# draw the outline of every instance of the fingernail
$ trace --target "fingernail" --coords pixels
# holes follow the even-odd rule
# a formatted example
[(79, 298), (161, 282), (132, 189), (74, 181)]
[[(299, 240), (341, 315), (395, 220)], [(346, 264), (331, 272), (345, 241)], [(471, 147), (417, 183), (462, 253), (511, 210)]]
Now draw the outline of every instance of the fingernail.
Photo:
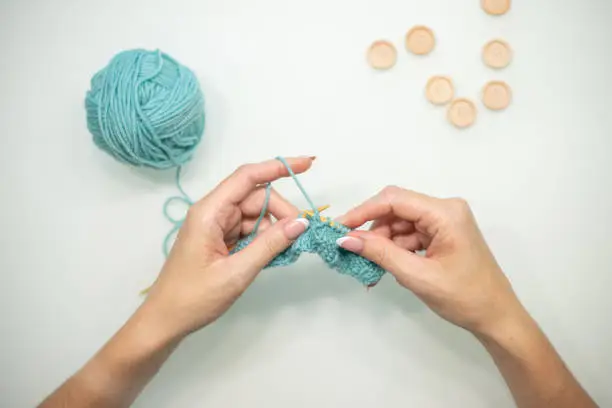
[(298, 218), (288, 223), (284, 228), (284, 232), (286, 236), (289, 240), (294, 240), (300, 236), (301, 234), (305, 232), (309, 225), (309, 221), (304, 218)]
[(364, 245), (363, 241), (361, 239), (348, 236), (339, 238), (335, 243), (340, 247), (348, 251), (356, 253), (360, 253), (363, 249)]
[(317, 157), (315, 156), (310, 156), (310, 158), (313, 162)]

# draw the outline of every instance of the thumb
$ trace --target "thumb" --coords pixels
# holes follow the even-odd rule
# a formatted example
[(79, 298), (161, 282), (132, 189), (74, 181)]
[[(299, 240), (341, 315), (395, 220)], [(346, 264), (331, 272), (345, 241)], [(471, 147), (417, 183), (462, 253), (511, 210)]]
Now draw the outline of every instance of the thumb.
[(423, 268), (424, 259), (417, 255), (398, 246), (391, 240), (378, 234), (368, 231), (353, 231), (346, 236), (338, 239), (337, 244), (344, 249), (357, 254), (375, 263), (393, 275), (404, 286), (410, 287), (409, 283), (412, 275)]
[(301, 234), (305, 232), (309, 225), (308, 219), (300, 218), (297, 219), (285, 219), (277, 222), (260, 234), (246, 247), (232, 256), (233, 260), (238, 267), (243, 270), (248, 271), (255, 275), (278, 255), (292, 244)]

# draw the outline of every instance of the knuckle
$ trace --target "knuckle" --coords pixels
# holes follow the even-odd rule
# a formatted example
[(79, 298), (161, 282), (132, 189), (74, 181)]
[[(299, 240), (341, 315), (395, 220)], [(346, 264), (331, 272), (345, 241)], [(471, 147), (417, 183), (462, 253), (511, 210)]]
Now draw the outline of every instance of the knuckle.
[(453, 217), (463, 220), (470, 217), (471, 211), (469, 204), (465, 199), (461, 198), (452, 198), (447, 201), (450, 207)]
[(449, 199), (449, 201), (455, 210), (463, 212), (465, 212), (469, 211), (469, 205), (468, 203), (465, 199), (457, 197)]
[(381, 190), (380, 195), (384, 200), (388, 202), (392, 202), (401, 192), (402, 190), (403, 189), (395, 185), (388, 185)]
[(193, 205), (187, 210), (187, 211), (185, 219), (187, 223), (192, 224), (196, 222), (200, 224), (203, 220), (205, 212), (203, 211), (202, 206), (197, 203)]
[(382, 194), (391, 195), (397, 194), (401, 189), (401, 188), (395, 185), (387, 185), (381, 190)]
[(201, 213), (196, 210), (188, 214), (183, 223), (180, 229), (184, 231), (189, 233), (200, 234), (210, 229), (210, 219), (205, 215)]
[(247, 164), (243, 164), (238, 167), (234, 173), (240, 176), (248, 176), (251, 170), (253, 165), (249, 163)]
[[(279, 161), (278, 160), (276, 165), (275, 172), (275, 178), (280, 178), (285, 176), (288, 175), (288, 171), (284, 164)], [(292, 166), (290, 165), (289, 165), (290, 167)]]

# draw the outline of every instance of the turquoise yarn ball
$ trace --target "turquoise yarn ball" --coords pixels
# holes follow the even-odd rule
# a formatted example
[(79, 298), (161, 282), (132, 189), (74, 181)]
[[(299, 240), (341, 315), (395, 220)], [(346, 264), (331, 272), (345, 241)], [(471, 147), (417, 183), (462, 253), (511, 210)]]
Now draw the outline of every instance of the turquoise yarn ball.
[(204, 100), (198, 81), (193, 72), (162, 52), (137, 49), (122, 52), (116, 55), (107, 66), (95, 74), (91, 81), (91, 88), (87, 93), (85, 103), (87, 114), (87, 125), (97, 146), (120, 161), (131, 165), (148, 167), (158, 169), (167, 169), (183, 165), (190, 160), (203, 134), (205, 121)]

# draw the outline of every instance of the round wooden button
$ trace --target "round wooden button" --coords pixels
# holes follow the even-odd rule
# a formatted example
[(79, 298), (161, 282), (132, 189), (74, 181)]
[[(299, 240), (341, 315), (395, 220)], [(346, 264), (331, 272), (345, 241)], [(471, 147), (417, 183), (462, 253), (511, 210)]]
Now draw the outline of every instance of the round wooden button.
[(452, 82), (450, 78), (445, 77), (441, 76), (437, 76), (430, 78), (426, 86), (426, 97), (432, 104), (437, 105), (445, 105), (453, 99), (454, 95), (454, 87)]
[(368, 50), (367, 57), (368, 62), (373, 68), (382, 70), (391, 68), (395, 65), (397, 58), (397, 52), (393, 44), (387, 41), (380, 40), (373, 43)]
[(486, 65), (492, 68), (497, 69), (501, 69), (507, 67), (510, 63), (512, 59), (512, 51), (509, 45), (505, 41), (501, 40), (493, 40), (486, 44), (483, 48), (483, 60)]
[(435, 46), (435, 37), (431, 29), (427, 27), (423, 26), (415, 26), (406, 34), (405, 43), (407, 50), (417, 55), (424, 55), (428, 54), (432, 51)]
[(464, 98), (460, 98), (453, 101), (449, 107), (447, 116), (449, 121), (455, 126), (459, 128), (466, 128), (470, 126), (476, 121), (477, 111), (474, 103), (469, 100)]
[(511, 0), (481, 0), (481, 5), (484, 11), (491, 15), (502, 15), (509, 11), (511, 4)]
[(512, 98), (511, 88), (503, 81), (491, 81), (485, 85), (482, 95), (483, 104), (489, 109), (494, 110), (502, 110), (508, 107)]

